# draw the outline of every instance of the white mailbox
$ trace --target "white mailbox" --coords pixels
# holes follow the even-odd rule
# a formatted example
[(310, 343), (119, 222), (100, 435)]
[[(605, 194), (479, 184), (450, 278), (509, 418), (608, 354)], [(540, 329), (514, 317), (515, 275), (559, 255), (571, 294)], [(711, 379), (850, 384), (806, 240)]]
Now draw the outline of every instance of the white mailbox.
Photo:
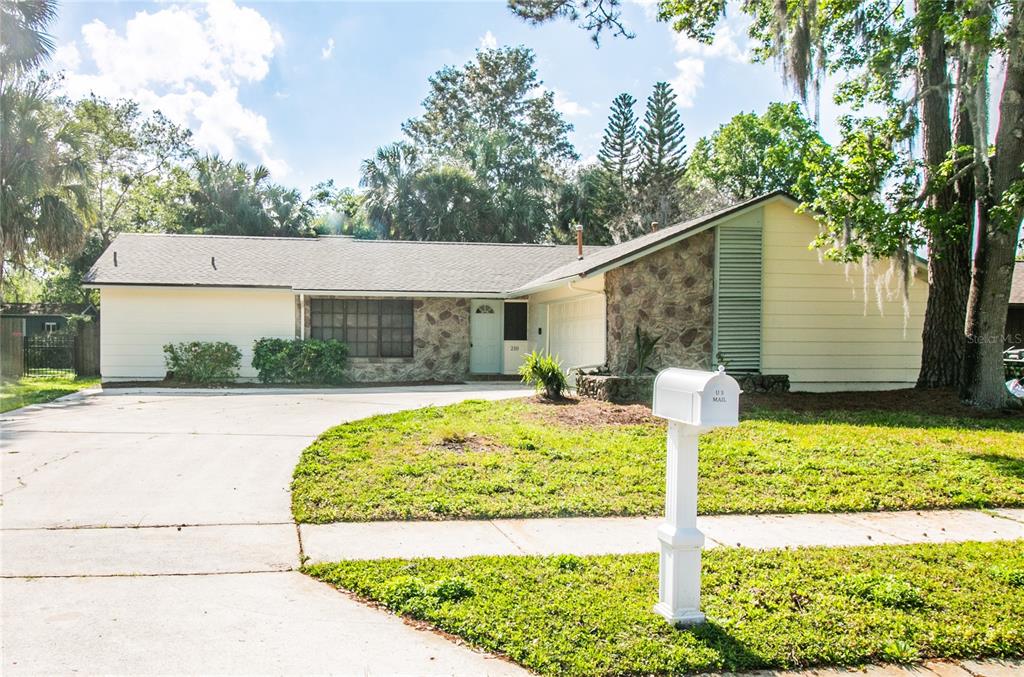
[(700, 583), (701, 551), (705, 538), (697, 527), (698, 436), (701, 431), (718, 427), (738, 425), (738, 402), (741, 391), (737, 382), (720, 367), (716, 373), (672, 368), (659, 373), (654, 383), (653, 414), (668, 420), (667, 446), (665, 522), (660, 525), (657, 532), (661, 547), (659, 567), (659, 601), (653, 610), (674, 624), (700, 624), (706, 619), (700, 609)]
[(725, 373), (724, 366), (715, 372), (670, 368), (659, 373), (655, 380), (653, 402), (653, 415), (703, 429), (726, 426), (736, 426), (738, 422), (738, 399), (741, 391), (735, 379)]

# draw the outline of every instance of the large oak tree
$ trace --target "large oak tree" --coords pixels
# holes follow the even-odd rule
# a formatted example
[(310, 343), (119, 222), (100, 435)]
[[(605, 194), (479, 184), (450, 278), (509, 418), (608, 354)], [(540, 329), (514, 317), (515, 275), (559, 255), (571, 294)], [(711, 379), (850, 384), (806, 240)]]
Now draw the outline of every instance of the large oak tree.
[[(837, 150), (846, 162), (825, 174), (823, 189), (813, 203), (829, 233), (818, 244), (830, 244), (833, 258), (896, 256), (908, 272), (911, 248), (928, 245), (931, 288), (923, 338), (921, 385), (959, 384), (962, 398), (984, 408), (1006, 404), (1001, 351), (1013, 265), (1024, 204), (1024, 2), (1004, 0), (858, 0), (827, 4), (806, 0), (748, 0), (741, 8), (750, 18), (755, 59), (775, 59), (802, 99), (816, 98), (826, 74), (841, 81), (835, 98), (859, 113), (842, 118), (843, 140)], [(660, 0), (658, 16), (689, 37), (710, 44), (727, 8), (723, 0)], [(513, 0), (513, 11), (535, 22), (574, 16), (594, 2)], [(597, 21), (607, 28), (621, 26), (619, 2), (606, 0)], [(865, 103), (882, 107), (881, 115), (863, 114)], [(992, 73), (1001, 73), (1001, 83), (991, 83)]]

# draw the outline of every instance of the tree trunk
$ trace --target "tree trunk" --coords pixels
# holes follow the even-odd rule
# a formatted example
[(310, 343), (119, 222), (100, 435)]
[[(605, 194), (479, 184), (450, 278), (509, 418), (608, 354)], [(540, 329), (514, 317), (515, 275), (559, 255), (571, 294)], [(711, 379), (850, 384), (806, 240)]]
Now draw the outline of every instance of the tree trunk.
[(962, 395), (964, 399), (981, 408), (998, 408), (1006, 405), (1010, 398), (1004, 384), (1003, 341), (1019, 229), (1024, 210), (1008, 193), (1020, 189), (1020, 182), (1024, 181), (1024, 93), (1024, 8), (1017, 2), (1013, 7), (1007, 31), (1006, 73), (999, 106), (999, 125), (997, 129), (990, 177), (986, 177), (984, 169), (978, 172), (979, 230), (966, 322), (967, 344)]
[(994, 222), (989, 212), (991, 206), (985, 206), (979, 215), (979, 237), (969, 298), (966, 322), (967, 339), (964, 364), (964, 377), (961, 393), (962, 399), (980, 408), (995, 409), (1006, 406), (1010, 397), (1005, 386), (1003, 355), (1004, 336), (1017, 237), (1017, 233)]
[(919, 75), (922, 91), (921, 112), (926, 184), (930, 193), (926, 205), (930, 212), (928, 277), (929, 281), (929, 294), (922, 335), (922, 357), (917, 387), (950, 387), (959, 385), (965, 346), (964, 327), (970, 279), (970, 234), (966, 224), (965, 211), (959, 208), (956, 187), (944, 181), (940, 186), (935, 174), (939, 165), (946, 160), (951, 150), (951, 122), (949, 110), (949, 82), (947, 51), (944, 30), (934, 24), (922, 41), (918, 52), (922, 66)]
[(964, 331), (970, 281), (970, 266), (969, 249), (960, 241), (953, 241), (933, 235), (929, 238), (929, 259), (928, 266), (929, 294), (922, 335), (922, 347), (921, 366), (917, 382), (918, 388), (956, 387), (960, 385), (966, 343)]

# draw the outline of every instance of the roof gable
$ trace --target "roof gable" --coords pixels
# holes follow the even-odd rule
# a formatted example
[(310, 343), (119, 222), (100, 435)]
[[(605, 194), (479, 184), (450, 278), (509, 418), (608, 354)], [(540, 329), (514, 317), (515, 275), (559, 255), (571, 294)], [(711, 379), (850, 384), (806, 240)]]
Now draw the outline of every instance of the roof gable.
[(742, 202), (721, 210), (638, 237), (616, 245), (603, 248), (593, 254), (553, 270), (532, 280), (515, 293), (524, 293), (568, 279), (598, 274), (617, 267), (663, 248), (711, 227), (726, 219), (759, 207), (773, 200), (779, 199), (792, 203), (794, 207), (800, 203), (789, 194), (780, 190)]

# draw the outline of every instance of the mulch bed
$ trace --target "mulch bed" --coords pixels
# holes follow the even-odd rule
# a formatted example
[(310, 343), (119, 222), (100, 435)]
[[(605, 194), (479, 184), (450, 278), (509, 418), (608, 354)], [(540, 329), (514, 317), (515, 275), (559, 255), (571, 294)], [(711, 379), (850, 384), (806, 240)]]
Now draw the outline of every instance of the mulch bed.
[(543, 407), (534, 415), (538, 418), (571, 427), (595, 426), (643, 425), (660, 422), (652, 415), (650, 407), (640, 404), (622, 405), (600, 400), (568, 398), (560, 401), (551, 401), (539, 396), (534, 396), (530, 401)]
[(953, 389), (903, 389), (897, 390), (870, 392), (809, 393), (747, 394), (741, 395), (741, 413), (756, 408), (786, 410), (804, 413), (822, 413), (830, 411), (885, 411), (979, 419), (1024, 417), (1022, 411), (982, 411), (961, 403)]
[[(960, 402), (952, 389), (937, 389), (929, 390), (903, 389), (890, 391), (868, 392), (743, 394), (741, 398), (741, 413), (748, 413), (754, 409), (789, 411), (801, 413), (824, 413), (832, 411), (889, 411), (972, 419), (992, 419), (1024, 417), (1023, 411), (980, 411)], [(570, 398), (560, 401), (551, 401), (535, 395), (530, 401), (543, 407), (533, 416), (552, 422), (571, 427), (594, 426), (641, 425), (660, 422), (651, 413), (650, 407), (641, 404), (621, 405), (599, 400)]]

